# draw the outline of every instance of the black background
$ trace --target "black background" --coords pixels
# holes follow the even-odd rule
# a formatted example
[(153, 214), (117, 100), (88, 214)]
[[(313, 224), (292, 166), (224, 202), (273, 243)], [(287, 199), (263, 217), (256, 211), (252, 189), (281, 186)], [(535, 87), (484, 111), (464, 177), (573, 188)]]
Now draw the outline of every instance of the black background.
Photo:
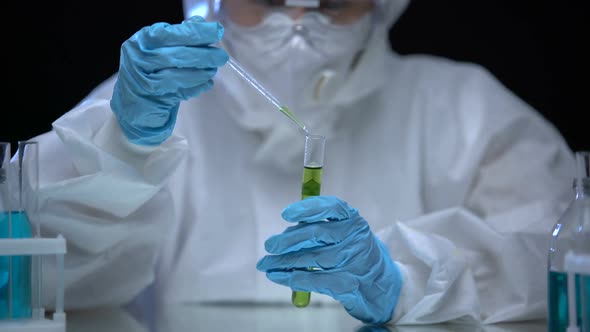
[[(507, 86), (535, 108), (557, 127), (573, 150), (590, 150), (588, 123), (582, 120), (589, 115), (588, 106), (582, 102), (582, 87), (589, 87), (582, 62), (581, 45), (588, 42), (588, 34), (582, 32), (582, 20), (588, 19), (580, 1), (448, 0), (413, 0), (408, 9), (391, 31), (392, 48), (403, 54), (427, 53), (478, 63), (486, 67)], [(94, 87), (117, 71), (120, 44), (138, 29), (158, 21), (177, 23), (183, 19), (181, 0), (118, 0), (88, 1), (62, 0), (42, 3), (24, 3), (14, 10), (16, 23), (6, 24), (10, 14), (5, 16), (3, 40), (5, 57), (5, 103), (0, 122), (0, 141), (12, 141), (26, 139), (51, 129), (51, 122), (70, 109)]]

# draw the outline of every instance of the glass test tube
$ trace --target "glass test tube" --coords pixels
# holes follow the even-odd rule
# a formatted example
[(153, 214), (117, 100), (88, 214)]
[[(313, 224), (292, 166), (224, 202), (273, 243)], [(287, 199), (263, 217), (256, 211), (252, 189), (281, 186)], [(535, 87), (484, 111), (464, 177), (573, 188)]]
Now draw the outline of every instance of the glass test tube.
[[(575, 278), (576, 278), (576, 290), (578, 293), (578, 308), (579, 330), (585, 332), (590, 332), (590, 232), (590, 200), (586, 199), (586, 204), (580, 210), (575, 224), (574, 243), (573, 251), (577, 257), (577, 262)], [(590, 151), (576, 151), (577, 172), (576, 176), (577, 196), (585, 196), (590, 195)], [(571, 303), (569, 307), (575, 307)], [(577, 317), (572, 313), (571, 317)], [(568, 287), (569, 290), (575, 287)]]
[[(11, 207), (11, 195), (9, 179), (10, 173), (11, 144), (8, 142), (0, 142), (0, 239), (10, 239), (12, 236)], [(0, 256), (0, 319), (6, 319), (11, 317), (12, 307), (12, 296), (11, 292), (12, 288), (12, 269), (10, 256)]]
[[(18, 152), (13, 162), (7, 161), (6, 156), (10, 156), (10, 149), (2, 148), (2, 169), (0, 178), (4, 181), (0, 185), (1, 192), (0, 229), (0, 238), (7, 239), (32, 238), (32, 231), (29, 219), (31, 213), (35, 213), (36, 205), (31, 203), (38, 184), (38, 157), (35, 143), (20, 141), (18, 145)], [(0, 256), (0, 319), (24, 319), (31, 318), (32, 312), (32, 257), (28, 255)]]
[[(326, 140), (324, 136), (318, 135), (306, 135), (304, 155), (304, 166), (302, 182), (301, 199), (304, 199), (311, 196), (316, 196), (320, 195), (324, 162), (325, 142)], [(294, 291), (292, 293), (292, 304), (300, 308), (305, 307), (309, 304), (311, 295), (310, 292)], [(310, 271), (314, 267), (309, 267)]]
[[(18, 172), (18, 191), (19, 195), (16, 209), (14, 211), (19, 218), (18, 225), (20, 232), (20, 237), (37, 238), (41, 237), (40, 230), (40, 223), (36, 222), (33, 229), (33, 221), (38, 221), (38, 201), (37, 203), (39, 180), (39, 149), (38, 142), (32, 140), (18, 142), (18, 162), (16, 163)], [(42, 256), (34, 255), (32, 256), (20, 256), (21, 262), (21, 281), (17, 288), (20, 293), (17, 293), (20, 299), (19, 308), (19, 317), (27, 318), (37, 314), (41, 308), (41, 262)]]

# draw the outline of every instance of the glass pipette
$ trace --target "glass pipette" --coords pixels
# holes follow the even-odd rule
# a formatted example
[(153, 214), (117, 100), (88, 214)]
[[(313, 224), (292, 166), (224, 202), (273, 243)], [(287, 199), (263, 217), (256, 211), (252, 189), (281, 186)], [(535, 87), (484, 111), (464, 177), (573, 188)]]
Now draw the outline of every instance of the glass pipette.
[(227, 64), (237, 73), (248, 83), (254, 88), (280, 111), (295, 123), (305, 132), (306, 136), (309, 136), (309, 131), (304, 124), (299, 121), (288, 108), (287, 106), (283, 105), (270, 93), (261, 85), (237, 62), (230, 56), (229, 60)]

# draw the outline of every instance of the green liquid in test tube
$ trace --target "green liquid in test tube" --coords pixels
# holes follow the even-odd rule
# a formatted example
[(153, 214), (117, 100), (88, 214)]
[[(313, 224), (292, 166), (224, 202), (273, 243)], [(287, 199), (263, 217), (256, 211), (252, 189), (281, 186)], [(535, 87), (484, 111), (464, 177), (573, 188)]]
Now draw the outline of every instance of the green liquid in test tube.
[[(307, 127), (300, 121), (295, 116), (292, 112), (273, 95), (268, 91), (249, 73), (236, 61), (230, 56), (228, 64), (233, 70), (270, 103), (305, 132), (306, 138), (304, 158), (304, 165), (301, 195), (301, 200), (307, 197), (320, 195), (321, 182), (324, 159), (325, 137), (318, 135), (311, 135)], [(292, 303), (297, 307), (306, 307), (309, 303), (311, 294), (308, 292), (292, 291)], [(315, 267), (308, 267), (312, 271)]]
[[(320, 135), (306, 135), (304, 158), (304, 163), (301, 192), (301, 200), (311, 196), (319, 196), (321, 189), (324, 162), (325, 142), (325, 137)], [(309, 292), (297, 291), (292, 291), (292, 304), (300, 308), (306, 307), (310, 303), (311, 293)], [(308, 267), (309, 270), (313, 270), (315, 267)]]

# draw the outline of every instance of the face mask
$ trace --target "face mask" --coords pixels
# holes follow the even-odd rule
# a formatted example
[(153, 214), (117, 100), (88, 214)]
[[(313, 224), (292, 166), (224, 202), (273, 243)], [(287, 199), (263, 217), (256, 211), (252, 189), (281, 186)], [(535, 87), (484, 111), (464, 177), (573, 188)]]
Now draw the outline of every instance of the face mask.
[[(267, 16), (262, 23), (254, 27), (242, 27), (228, 20), (222, 20), (225, 30), (223, 45), (227, 50), (251, 75), (280, 101), (294, 112), (296, 117), (304, 123), (314, 133), (329, 135), (330, 128), (335, 120), (334, 110), (330, 108), (330, 98), (350, 71), (355, 59), (365, 46), (372, 29), (372, 15), (369, 14), (350, 25), (335, 25), (330, 23), (329, 19), (316, 12), (307, 13), (296, 21), (281, 12), (273, 12)], [(298, 138), (303, 136), (301, 131), (278, 111), (274, 109), (249, 86), (224, 68), (219, 83), (224, 86), (238, 105), (229, 108), (230, 113), (244, 127), (262, 132), (265, 139), (256, 158), (263, 162), (272, 162), (277, 152), (287, 150), (293, 155), (280, 158), (288, 168), (293, 163), (299, 167), (298, 159), (304, 144), (293, 143), (299, 142)]]
[(279, 10), (266, 16), (263, 22), (254, 27), (242, 27), (226, 19), (223, 23), (226, 29), (223, 42), (230, 54), (248, 70), (260, 83), (264, 85), (284, 103), (289, 103), (294, 107), (293, 102), (303, 99), (309, 102), (320, 99), (322, 90), (318, 83), (326, 78), (335, 79), (337, 75), (343, 79), (357, 55), (365, 46), (371, 30), (371, 15), (367, 15), (351, 25), (339, 25), (331, 24), (328, 18), (316, 12), (306, 13), (303, 17), (295, 21)]

